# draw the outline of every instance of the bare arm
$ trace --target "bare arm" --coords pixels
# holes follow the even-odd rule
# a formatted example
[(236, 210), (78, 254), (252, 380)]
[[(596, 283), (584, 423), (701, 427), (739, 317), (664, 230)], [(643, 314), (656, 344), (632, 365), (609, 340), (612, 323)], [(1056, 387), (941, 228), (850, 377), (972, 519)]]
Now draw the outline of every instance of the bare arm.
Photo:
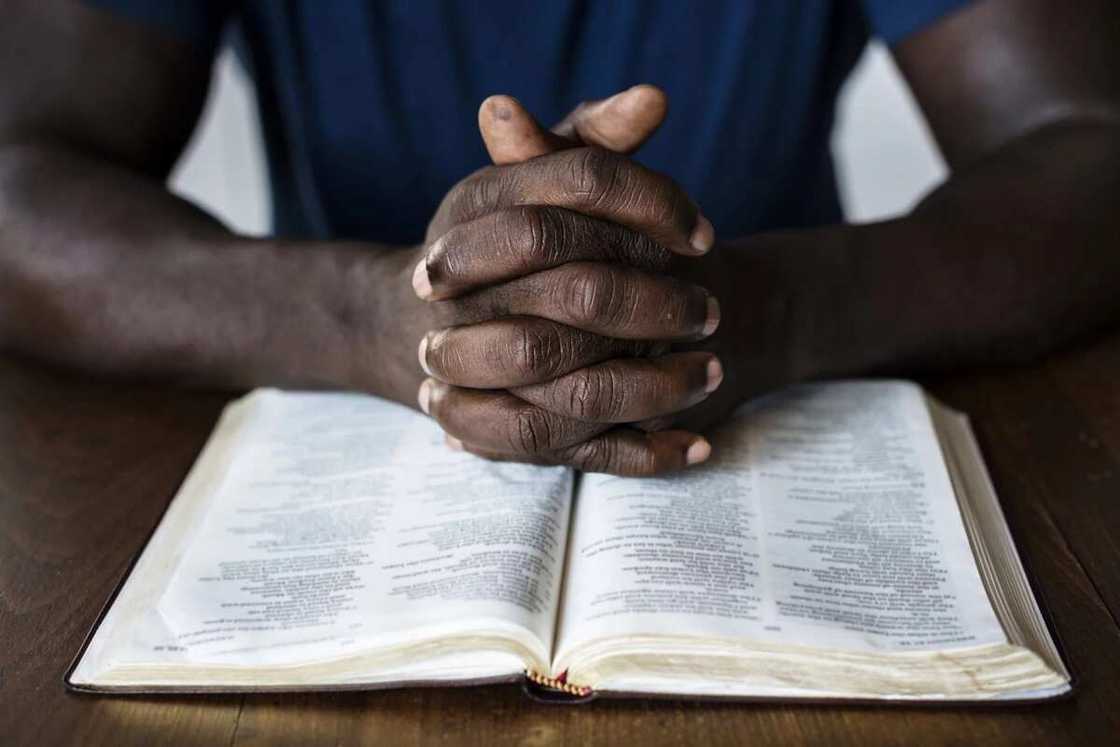
[(412, 345), (402, 339), (400, 303), (409, 299), (402, 251), (370, 251), (381, 247), (291, 243), (240, 238), (190, 204), (170, 194), (162, 184), (198, 119), (209, 77), (209, 61), (189, 46), (72, 2), (19, 0), (6, 6), (0, 30), (0, 190), (0, 347), (98, 372), (180, 379), (201, 385), (248, 386), (257, 384), (353, 386), (411, 402), (419, 377)]
[[(686, 346), (716, 353), (724, 369), (724, 384), (710, 397), (686, 411), (648, 420), (643, 426), (700, 429), (726, 415), (737, 402), (773, 388), (804, 379), (877, 373), (914, 373), (972, 365), (1026, 361), (1120, 321), (1120, 27), (1120, 7), (1108, 0), (1092, 0), (1072, 6), (1040, 0), (985, 0), (967, 8), (902, 43), (895, 52), (928, 117), (954, 173), (907, 216), (867, 225), (840, 225), (744, 237), (720, 244), (703, 258), (675, 262), (671, 273), (709, 289), (719, 300), (723, 316), (714, 337)], [(606, 388), (618, 397), (637, 385), (637, 377), (620, 371)], [(546, 397), (538, 401), (557, 410), (563, 406)]]
[(719, 353), (729, 376), (722, 391), (684, 423), (698, 426), (725, 411), (729, 403), (790, 380), (871, 373), (912, 373), (980, 364), (1016, 363), (1035, 358), (1120, 322), (1120, 6), (1108, 0), (1090, 0), (1074, 5), (1035, 0), (984, 0), (905, 41), (894, 51), (926, 114), (952, 169), (951, 177), (907, 215), (894, 220), (855, 226), (847, 225), (742, 238), (709, 254), (694, 280), (706, 283), (726, 308), (720, 331), (707, 345)]
[[(528, 383), (576, 372), (643, 344), (632, 338), (671, 339), (695, 336), (708, 327), (709, 308), (704, 290), (641, 273), (576, 262), (524, 279), (509, 273), (481, 292), (427, 303), (416, 296), (410, 279), (430, 247), (245, 239), (166, 191), (162, 183), (198, 118), (210, 65), (190, 48), (71, 2), (20, 0), (6, 7), (0, 42), (3, 67), (14, 72), (0, 80), (0, 348), (102, 373), (178, 380), (208, 386), (327, 386), (359, 389), (425, 409), (451, 426), (482, 430), (491, 446), (511, 445), (530, 458), (622, 473), (659, 471), (696, 462), (697, 435), (682, 431), (647, 434), (607, 432), (613, 424), (556, 414), (508, 395), (423, 389), (418, 346), (427, 331), (476, 323), (479, 328), (455, 336), (468, 349), (463, 374), (477, 384), (485, 371), (521, 371)], [(648, 259), (654, 245), (644, 234), (687, 254), (696, 254), (697, 209), (672, 181), (597, 150), (575, 148), (532, 160), (483, 169), (452, 187), (430, 224), (429, 236), (456, 265), (476, 247), (504, 247), (515, 264), (521, 240), (557, 257), (590, 247)], [(639, 389), (670, 392), (657, 406), (673, 411), (704, 392), (709, 355), (691, 355), (643, 372)], [(618, 314), (600, 304), (599, 287), (616, 281), (654, 301), (644, 318)], [(640, 182), (652, 187), (637, 200), (632, 188)], [(699, 227), (704, 249), (710, 242), (710, 227)], [(665, 307), (681, 312), (664, 319)]]
[(954, 172), (946, 184), (923, 200), (910, 216), (894, 222), (849, 230), (841, 240), (849, 259), (856, 295), (844, 304), (852, 313), (854, 335), (879, 342), (879, 353), (837, 351), (838, 359), (873, 367), (943, 367), (975, 362), (1014, 362), (1035, 357), (1120, 320), (1120, 6), (1108, 0), (1090, 0), (1072, 6), (1037, 0), (987, 0), (902, 43), (895, 53)]

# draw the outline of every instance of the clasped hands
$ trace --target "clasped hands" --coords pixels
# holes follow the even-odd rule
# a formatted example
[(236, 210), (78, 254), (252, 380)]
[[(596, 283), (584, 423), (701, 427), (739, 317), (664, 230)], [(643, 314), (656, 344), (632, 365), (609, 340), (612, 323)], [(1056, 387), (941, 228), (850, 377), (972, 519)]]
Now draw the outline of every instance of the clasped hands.
[(445, 197), (430, 225), (412, 276), (413, 291), (427, 304), (437, 325), (419, 340), (419, 362), (427, 375), (418, 392), (419, 406), (445, 429), (448, 445), (492, 459), (568, 465), (588, 471), (640, 476), (670, 471), (707, 460), (712, 447), (701, 435), (674, 426), (675, 416), (709, 397), (724, 381), (723, 365), (715, 353), (674, 347), (710, 337), (720, 323), (720, 303), (706, 288), (682, 278), (714, 242), (713, 228), (678, 185), (627, 158), (659, 126), (666, 110), (664, 94), (651, 86), (638, 86), (604, 101), (582, 105), (550, 132), (541, 128), (514, 98), (493, 96), (480, 107), (479, 127), (494, 164), (463, 179)]

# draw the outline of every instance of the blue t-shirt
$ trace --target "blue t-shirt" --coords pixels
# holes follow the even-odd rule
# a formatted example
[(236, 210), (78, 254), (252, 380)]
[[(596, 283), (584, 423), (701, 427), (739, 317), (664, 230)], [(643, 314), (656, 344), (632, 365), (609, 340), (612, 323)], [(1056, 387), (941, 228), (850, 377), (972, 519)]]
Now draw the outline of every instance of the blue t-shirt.
[(667, 91), (671, 108), (665, 124), (638, 154), (639, 161), (676, 179), (692, 195), (725, 238), (770, 229), (826, 224), (841, 219), (829, 143), (836, 93), (872, 33), (892, 44), (969, 1), (963, 0), (547, 0), (89, 0), (195, 42), (203, 55), (213, 55), (228, 27), (255, 82), (267, 150), (276, 234), (293, 237), (363, 239), (396, 243), (417, 242), (443, 195), (454, 183), (488, 161), (477, 130), (477, 108), (482, 99), (497, 92), (515, 95), (544, 123), (554, 123), (581, 100), (602, 98), (638, 83), (653, 83)]

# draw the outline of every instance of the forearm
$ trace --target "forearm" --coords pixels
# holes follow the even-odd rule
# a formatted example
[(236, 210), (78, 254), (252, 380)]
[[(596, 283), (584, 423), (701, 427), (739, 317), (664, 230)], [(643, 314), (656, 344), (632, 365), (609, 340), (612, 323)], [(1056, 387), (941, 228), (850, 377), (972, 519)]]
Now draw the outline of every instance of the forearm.
[(904, 218), (875, 224), (827, 228), (778, 240), (790, 242), (782, 273), (798, 287), (790, 289), (792, 368), (794, 378), (882, 372), (917, 372), (975, 364), (1006, 363), (1031, 359), (1120, 321), (1120, 128), (1110, 125), (1071, 125), (1043, 130), (1010, 144), (947, 182)]
[(386, 354), (399, 311), (380, 289), (390, 286), (385, 274), (396, 272), (399, 252), (375, 251), (369, 245), (307, 244), (240, 238), (154, 181), (55, 145), (0, 147), (0, 343), (6, 349), (101, 373), (172, 379), (203, 386), (238, 387), (265, 385), (355, 387), (400, 399), (413, 397), (415, 383), (402, 384), (399, 357)]

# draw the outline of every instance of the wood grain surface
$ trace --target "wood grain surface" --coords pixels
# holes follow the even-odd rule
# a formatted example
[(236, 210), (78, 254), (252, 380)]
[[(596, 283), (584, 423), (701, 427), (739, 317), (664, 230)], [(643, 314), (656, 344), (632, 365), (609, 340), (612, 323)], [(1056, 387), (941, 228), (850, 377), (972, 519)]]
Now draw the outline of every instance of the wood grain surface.
[(1074, 698), (1045, 705), (959, 708), (701, 704), (666, 701), (603, 701), (577, 707), (539, 705), (525, 698), (516, 687), (214, 697), (103, 697), (66, 693), (62, 676), (109, 594), (157, 521), (199, 451), (228, 395), (86, 380), (26, 362), (0, 358), (0, 744), (290, 744), (294, 745), (425, 744), (811, 744), (834, 745), (920, 744), (1114, 744), (1120, 728), (1120, 336), (1026, 368), (992, 371), (925, 383), (947, 403), (970, 414), (1017, 543), (1050, 610), (1079, 684)]

